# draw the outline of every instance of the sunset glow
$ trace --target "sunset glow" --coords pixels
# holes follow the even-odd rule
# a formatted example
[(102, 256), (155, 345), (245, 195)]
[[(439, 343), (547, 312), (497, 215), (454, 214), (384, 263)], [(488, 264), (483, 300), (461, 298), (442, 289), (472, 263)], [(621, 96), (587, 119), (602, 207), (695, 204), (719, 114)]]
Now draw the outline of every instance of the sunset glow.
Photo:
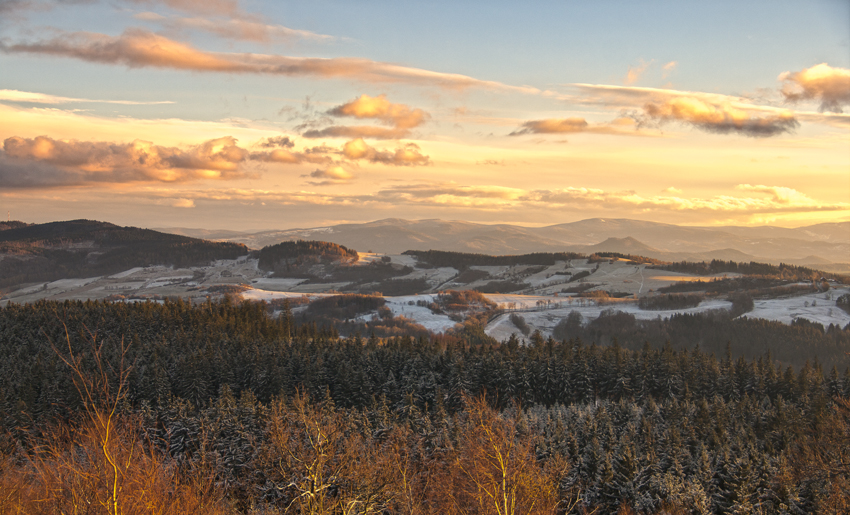
[[(2, 0), (0, 14), (0, 210), (27, 222), (85, 218), (146, 227), (176, 226), (250, 230), (293, 228), (386, 218), (434, 218), (544, 225), (595, 217), (628, 218), (692, 225), (802, 225), (850, 220), (850, 90), (850, 5), (844, 2), (714, 2), (704, 5), (674, 2), (539, 3), (528, 9), (505, 3), (285, 2), (134, 0), (77, 2)], [(684, 27), (685, 20), (701, 20), (700, 26)]]

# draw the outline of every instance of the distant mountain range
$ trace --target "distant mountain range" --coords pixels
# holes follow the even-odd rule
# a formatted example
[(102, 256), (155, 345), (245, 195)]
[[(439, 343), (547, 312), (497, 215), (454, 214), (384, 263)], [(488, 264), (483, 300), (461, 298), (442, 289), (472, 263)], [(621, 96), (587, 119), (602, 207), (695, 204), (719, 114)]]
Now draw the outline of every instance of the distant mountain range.
[(242, 243), (256, 249), (283, 241), (300, 239), (329, 241), (359, 250), (395, 254), (408, 250), (440, 250), (498, 255), (569, 251), (587, 253), (606, 251), (640, 255), (671, 261), (690, 260), (698, 261), (715, 259), (808, 265), (836, 269), (830, 264), (844, 264), (850, 262), (850, 222), (825, 223), (792, 229), (768, 226), (754, 227), (694, 227), (626, 219), (607, 219), (597, 218), (543, 227), (527, 227), (505, 224), (490, 225), (463, 221), (425, 220), (410, 220), (391, 218), (365, 223), (250, 233), (179, 228), (161, 228), (156, 230), (187, 236)]

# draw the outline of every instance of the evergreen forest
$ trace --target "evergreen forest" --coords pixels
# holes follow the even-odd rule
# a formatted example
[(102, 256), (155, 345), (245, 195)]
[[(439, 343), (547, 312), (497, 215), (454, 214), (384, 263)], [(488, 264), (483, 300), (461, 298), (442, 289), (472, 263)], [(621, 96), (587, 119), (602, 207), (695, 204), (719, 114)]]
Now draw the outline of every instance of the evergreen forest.
[[(554, 340), (533, 333), (527, 341), (512, 338), (504, 342), (466, 338), (469, 327), (454, 334), (382, 337), (357, 333), (340, 338), (338, 328), (293, 315), (287, 304), (274, 317), (268, 304), (227, 299), (196, 305), (180, 301), (131, 303), (81, 302), (10, 304), (0, 310), (0, 512), (5, 513), (486, 514), (685, 514), (755, 513), (760, 514), (847, 513), (850, 508), (850, 371), (803, 359), (801, 349), (783, 349), (783, 342), (828, 342), (847, 353), (848, 328), (762, 327), (726, 319), (680, 319), (675, 343), (621, 344), (615, 333), (571, 318)], [(762, 353), (756, 344), (748, 354), (730, 345), (720, 352), (700, 346), (698, 334), (731, 324), (727, 332), (778, 338)], [(325, 310), (347, 310), (345, 302), (326, 301)]]

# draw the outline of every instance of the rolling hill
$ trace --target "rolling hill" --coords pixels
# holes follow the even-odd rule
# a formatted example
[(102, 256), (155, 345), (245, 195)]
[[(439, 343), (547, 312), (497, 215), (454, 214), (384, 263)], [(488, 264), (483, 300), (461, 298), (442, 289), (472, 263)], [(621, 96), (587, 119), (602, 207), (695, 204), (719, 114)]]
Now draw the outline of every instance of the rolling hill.
[(490, 225), (461, 221), (429, 220), (409, 220), (392, 218), (365, 223), (250, 233), (236, 235), (204, 230), (179, 229), (180, 233), (242, 243), (252, 248), (258, 248), (288, 240), (306, 239), (327, 241), (358, 249), (393, 254), (411, 250), (438, 250), (499, 255), (566, 251), (586, 253), (605, 251), (638, 254), (669, 261), (727, 259), (775, 263), (784, 262), (802, 265), (813, 264), (847, 263), (850, 259), (850, 222), (829, 223), (791, 229), (775, 227), (695, 227), (625, 219), (607, 219), (597, 218), (542, 227), (527, 227), (505, 224)]

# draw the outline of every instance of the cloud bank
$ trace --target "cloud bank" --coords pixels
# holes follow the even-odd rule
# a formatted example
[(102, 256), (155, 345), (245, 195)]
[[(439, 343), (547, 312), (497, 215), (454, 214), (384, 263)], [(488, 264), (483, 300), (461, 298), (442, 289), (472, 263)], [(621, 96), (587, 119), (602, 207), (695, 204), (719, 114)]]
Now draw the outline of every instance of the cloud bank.
[(774, 115), (757, 116), (727, 104), (713, 104), (697, 98), (690, 97), (678, 97), (659, 104), (649, 103), (644, 106), (644, 113), (645, 117), (660, 123), (675, 121), (689, 124), (703, 131), (719, 134), (736, 133), (752, 137), (768, 137), (791, 132), (800, 125), (791, 112)]
[(173, 147), (158, 146), (146, 141), (136, 140), (131, 143), (117, 143), (56, 140), (45, 136), (33, 138), (12, 137), (5, 140), (0, 158), (0, 176), (4, 185), (10, 187), (29, 187), (71, 185), (90, 183), (117, 183), (139, 181), (174, 182), (202, 179), (233, 179), (247, 176), (238, 167), (248, 156), (248, 151), (237, 146), (235, 138), (225, 137), (211, 140), (184, 150)]
[[(650, 215), (667, 216), (695, 215), (723, 220), (745, 217), (753, 217), (805, 213), (850, 213), (850, 203), (822, 203), (794, 189), (786, 187), (742, 184), (735, 187), (742, 195), (722, 195), (706, 198), (693, 197), (687, 198), (674, 193), (646, 197), (632, 190), (619, 191), (580, 187), (545, 190), (532, 190), (486, 185), (460, 185), (452, 183), (415, 183), (394, 186), (366, 194), (351, 194), (344, 190), (328, 192), (219, 189), (213, 191), (180, 192), (184, 197), (192, 199), (213, 199), (219, 201), (270, 202), (293, 206), (315, 206), (334, 207), (367, 206), (396, 209), (403, 208), (474, 209), (480, 212), (525, 213), (532, 211), (551, 213), (555, 210), (562, 213), (614, 212), (645, 217)], [(345, 184), (354, 177), (344, 169), (329, 168), (315, 170), (310, 176), (321, 181), (310, 184), (318, 186)], [(162, 196), (172, 196), (171, 191), (163, 190)]]

